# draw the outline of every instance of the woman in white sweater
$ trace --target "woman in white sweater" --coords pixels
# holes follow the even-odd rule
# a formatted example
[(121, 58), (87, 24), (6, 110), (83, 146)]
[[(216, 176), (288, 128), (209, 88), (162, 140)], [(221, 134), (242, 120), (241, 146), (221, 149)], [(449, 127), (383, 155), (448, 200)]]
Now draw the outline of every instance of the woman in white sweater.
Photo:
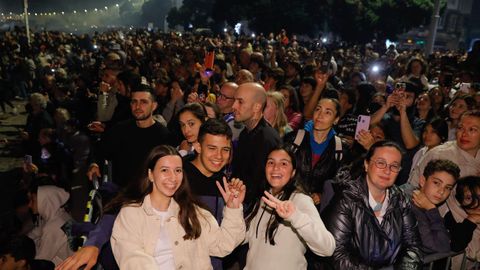
[(209, 211), (201, 207), (191, 194), (188, 182), (184, 175), (181, 157), (173, 147), (161, 145), (152, 150), (146, 162), (145, 174), (138, 184), (129, 188), (127, 192), (116, 198), (112, 204), (120, 204), (122, 207), (115, 221), (112, 233), (111, 242), (113, 253), (120, 269), (130, 270), (135, 269), (160, 269), (165, 270), (172, 269), (191, 269), (208, 270), (213, 269), (209, 256), (223, 257), (229, 254), (245, 238), (245, 225), (243, 217), (242, 204), (245, 194), (245, 187), (239, 179), (233, 179), (229, 184), (224, 177), (224, 189), (218, 181), (217, 186), (226, 203), (224, 210), (222, 223), (220, 227), (215, 219)]
[(267, 183), (267, 190), (264, 197), (260, 198), (246, 220), (247, 226), (246, 242), (250, 245), (245, 269), (307, 269), (305, 254), (307, 247), (318, 256), (331, 256), (335, 248), (335, 241), (332, 235), (326, 228), (310, 196), (306, 195), (295, 187), (295, 168), (296, 164), (294, 153), (286, 147), (275, 149), (269, 154), (265, 168)]

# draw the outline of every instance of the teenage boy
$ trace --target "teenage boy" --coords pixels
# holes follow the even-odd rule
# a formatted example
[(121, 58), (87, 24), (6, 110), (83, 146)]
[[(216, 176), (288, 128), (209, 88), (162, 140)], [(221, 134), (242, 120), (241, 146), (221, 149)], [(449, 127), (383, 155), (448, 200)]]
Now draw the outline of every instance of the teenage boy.
[[(223, 215), (224, 201), (216, 186), (217, 180), (221, 183), (224, 176), (223, 169), (230, 159), (232, 151), (232, 132), (226, 121), (215, 119), (210, 119), (201, 125), (198, 137), (198, 142), (194, 144), (194, 148), (197, 154), (193, 158), (190, 156), (185, 157), (184, 169), (192, 191), (216, 218), (218, 222), (221, 222)], [(219, 270), (223, 269), (221, 258), (212, 257), (211, 261), (214, 270)]]
[(198, 143), (194, 144), (194, 148), (197, 154), (193, 158), (190, 156), (185, 157), (184, 169), (192, 191), (209, 209), (219, 222), (221, 221), (224, 202), (216, 186), (216, 180), (221, 182), (224, 176), (223, 169), (230, 159), (232, 151), (232, 131), (225, 121), (216, 119), (210, 119), (201, 125), (198, 137)]
[(453, 189), (460, 174), (460, 169), (456, 164), (448, 160), (431, 160), (426, 166), (422, 175), (419, 180), (419, 189), (413, 191), (412, 198), (413, 203), (412, 210), (416, 217), (418, 222), (418, 227), (422, 242), (422, 249), (425, 254), (442, 253), (450, 252), (450, 236), (444, 224), (444, 221), (437, 207), (444, 203)]

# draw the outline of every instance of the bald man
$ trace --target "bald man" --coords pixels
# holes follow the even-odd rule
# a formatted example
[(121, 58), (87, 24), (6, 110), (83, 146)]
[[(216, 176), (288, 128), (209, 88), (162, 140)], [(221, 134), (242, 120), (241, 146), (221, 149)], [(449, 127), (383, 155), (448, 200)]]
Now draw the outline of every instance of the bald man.
[(235, 82), (239, 85), (249, 82), (254, 82), (254, 75), (247, 69), (242, 69), (240, 70), (239, 70), (235, 77)]
[(263, 111), (266, 104), (266, 93), (264, 87), (257, 83), (245, 83), (240, 85), (235, 94), (235, 100), (232, 107), (234, 115), (236, 121), (241, 122), (245, 125), (245, 129), (240, 133), (237, 149), (234, 153), (233, 162), (233, 176), (242, 179), (247, 187), (247, 194), (244, 202), (248, 209), (256, 198), (260, 197), (265, 185), (265, 175), (264, 170), (267, 156), (271, 150), (280, 145), (281, 141), (278, 133), (263, 119)]

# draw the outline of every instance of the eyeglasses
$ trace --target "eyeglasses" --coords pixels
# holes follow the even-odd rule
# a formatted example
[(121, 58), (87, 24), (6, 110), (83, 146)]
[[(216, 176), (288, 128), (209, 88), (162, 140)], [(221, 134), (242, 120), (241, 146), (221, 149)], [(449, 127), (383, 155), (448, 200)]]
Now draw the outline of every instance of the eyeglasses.
[(221, 93), (219, 93), (215, 96), (219, 99), (222, 99), (220, 98), (227, 100), (232, 100), (236, 99), (233, 97), (229, 97)]
[(400, 165), (396, 164), (389, 164), (383, 159), (378, 159), (374, 161), (373, 161), (375, 165), (378, 169), (384, 169), (388, 167), (390, 171), (395, 172), (393, 173), (398, 173), (402, 168)]

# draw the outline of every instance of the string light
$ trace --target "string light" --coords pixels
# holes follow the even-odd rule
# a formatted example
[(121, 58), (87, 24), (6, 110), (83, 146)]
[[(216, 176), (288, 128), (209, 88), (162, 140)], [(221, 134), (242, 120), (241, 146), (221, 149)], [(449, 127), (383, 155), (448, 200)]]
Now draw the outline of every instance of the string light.
[[(37, 16), (35, 17), (42, 16), (56, 16), (73, 14), (77, 14), (77, 10), (72, 10), (74, 11), (57, 11), (43, 12), (37, 13), (39, 12), (26, 13), (30, 16)], [(25, 13), (20, 13), (9, 12), (5, 13), (0, 13), (2, 17), (0, 19), (2, 21), (11, 19), (22, 20), (25, 15)], [(102, 6), (104, 7), (96, 8), (95, 8), (90, 11), (95, 12), (104, 13), (110, 11), (109, 6)], [(119, 8), (120, 6), (117, 2), (113, 7)], [(84, 9), (84, 13), (88, 13), (89, 9)]]

